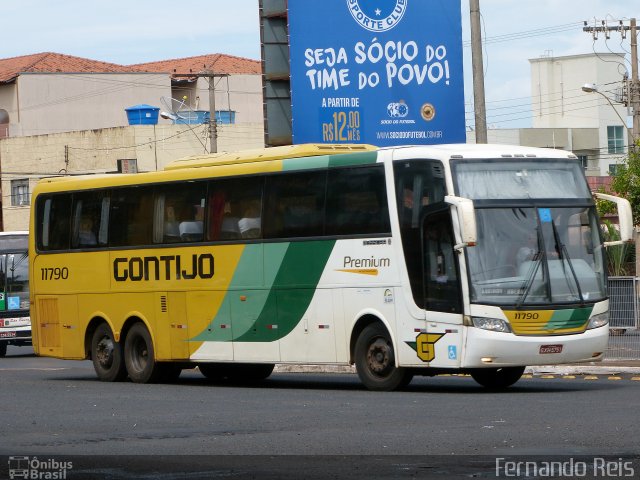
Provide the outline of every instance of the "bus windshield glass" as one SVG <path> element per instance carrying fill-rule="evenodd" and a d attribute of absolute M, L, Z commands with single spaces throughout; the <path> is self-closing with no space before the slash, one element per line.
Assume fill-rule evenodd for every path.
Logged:
<path fill-rule="evenodd" d="M 0 292 L 3 296 L 0 299 L 0 310 L 4 311 L 19 310 L 29 310 L 28 256 L 26 251 L 19 253 L 12 253 L 0 254 Z"/>
<path fill-rule="evenodd" d="M 602 244 L 595 209 L 579 163 L 553 160 L 516 162 L 506 161 L 462 163 L 455 170 L 459 196 L 473 199 L 476 207 L 477 245 L 466 250 L 470 277 L 471 302 L 509 306 L 536 305 L 554 303 L 592 303 L 606 298 L 605 282 L 606 278 Z"/>
<path fill-rule="evenodd" d="M 509 160 L 473 161 L 460 161 L 452 162 L 459 196 L 476 200 L 552 199 L 590 199 L 591 195 L 580 164 L 577 160 L 538 159 L 532 160 L 507 159 Z"/>

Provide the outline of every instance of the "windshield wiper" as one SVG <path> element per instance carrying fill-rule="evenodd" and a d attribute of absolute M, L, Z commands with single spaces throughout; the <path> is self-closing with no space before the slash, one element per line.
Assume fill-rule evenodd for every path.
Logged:
<path fill-rule="evenodd" d="M 532 286 L 538 270 L 542 262 L 543 256 L 545 255 L 544 250 L 538 250 L 534 255 L 533 260 L 529 268 L 527 275 L 527 280 L 525 285 L 525 289 L 520 296 L 516 302 L 516 307 L 521 307 L 528 295 L 530 291 Z"/>
<path fill-rule="evenodd" d="M 566 272 L 565 259 L 569 266 L 572 275 L 576 285 L 578 292 L 578 296 L 581 302 L 584 303 L 584 298 L 581 289 L 579 280 L 573 266 L 570 256 L 566 247 L 561 240 L 555 224 L 555 220 L 551 220 L 551 222 L 555 243 L 559 247 L 558 252 L 562 267 L 565 278 L 568 280 Z M 566 282 L 571 290 L 571 285 L 569 281 Z"/>
<path fill-rule="evenodd" d="M 531 289 L 538 271 L 542 264 L 546 265 L 546 251 L 543 240 L 541 238 L 541 229 L 536 227 L 536 234 L 538 251 L 534 254 L 532 264 L 531 264 L 527 273 L 527 278 L 524 290 L 516 302 L 516 306 L 519 307 L 524 303 Z M 544 280 L 544 270 L 543 272 L 543 282 Z M 548 270 L 547 275 L 548 277 Z"/>

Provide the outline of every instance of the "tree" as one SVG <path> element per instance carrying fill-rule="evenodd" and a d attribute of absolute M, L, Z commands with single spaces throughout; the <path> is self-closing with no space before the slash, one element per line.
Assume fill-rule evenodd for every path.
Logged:
<path fill-rule="evenodd" d="M 611 185 L 612 191 L 617 195 L 627 199 L 630 203 L 632 208 L 633 214 L 634 225 L 640 224 L 640 142 L 636 142 L 635 148 L 631 148 L 627 157 L 624 162 L 616 172 Z M 609 213 L 601 211 L 601 213 Z"/>

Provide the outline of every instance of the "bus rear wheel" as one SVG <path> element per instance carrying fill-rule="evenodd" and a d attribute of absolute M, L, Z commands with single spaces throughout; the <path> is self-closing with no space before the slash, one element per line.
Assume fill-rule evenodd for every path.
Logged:
<path fill-rule="evenodd" d="M 525 367 L 506 367 L 498 368 L 478 369 L 471 372 L 471 376 L 476 382 L 485 387 L 491 389 L 503 389 L 512 385 L 518 381 L 524 373 Z"/>
<path fill-rule="evenodd" d="M 164 372 L 163 365 L 156 362 L 153 344 L 149 333 L 145 325 L 141 323 L 135 323 L 128 332 L 126 337 L 124 351 L 124 358 L 127 372 L 131 380 L 135 383 L 154 383 L 161 379 Z"/>
<path fill-rule="evenodd" d="M 355 363 L 357 373 L 361 381 L 367 389 L 378 391 L 391 391 L 409 384 L 413 376 L 411 372 L 404 368 L 396 367 L 395 352 L 387 331 L 385 327 L 377 322 L 366 327 L 358 337 L 355 347 Z"/>
<path fill-rule="evenodd" d="M 91 344 L 91 358 L 98 378 L 102 381 L 112 382 L 124 380 L 127 374 L 123 360 L 123 354 L 122 345 L 116 341 L 110 327 L 106 323 L 102 323 L 96 329 L 93 334 Z"/>
<path fill-rule="evenodd" d="M 2 341 L 1 343 L 0 341 L 0 358 L 5 357 L 7 352 L 7 348 L 8 342 L 6 342 Z"/>

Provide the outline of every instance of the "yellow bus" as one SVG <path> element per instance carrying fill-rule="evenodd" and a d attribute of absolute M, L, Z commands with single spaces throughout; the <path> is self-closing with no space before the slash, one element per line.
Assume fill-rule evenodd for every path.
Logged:
<path fill-rule="evenodd" d="M 509 146 L 458 145 L 378 148 L 366 145 L 302 145 L 192 157 L 171 163 L 164 171 L 42 179 L 33 191 L 30 244 L 31 294 L 34 347 L 37 354 L 68 359 L 91 359 L 98 377 L 105 381 L 130 380 L 143 383 L 175 379 L 183 368 L 197 367 L 207 378 L 256 380 L 268 377 L 276 364 L 354 365 L 362 383 L 371 390 L 393 390 L 407 384 L 415 376 L 468 371 L 477 382 L 491 388 L 507 387 L 519 379 L 526 366 L 600 360 L 608 342 L 608 307 L 604 251 L 594 203 L 578 159 L 570 152 Z M 631 239 L 630 206 L 625 200 L 608 197 L 619 205 L 622 242 Z"/>

